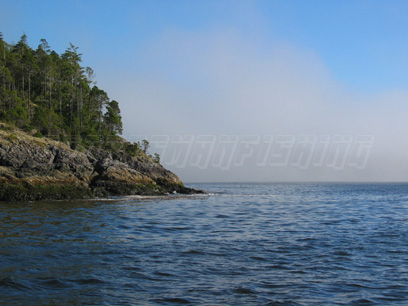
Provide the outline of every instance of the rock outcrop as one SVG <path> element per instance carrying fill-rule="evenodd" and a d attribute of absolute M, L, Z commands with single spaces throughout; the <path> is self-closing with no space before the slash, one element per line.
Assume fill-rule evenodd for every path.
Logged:
<path fill-rule="evenodd" d="M 36 138 L 18 130 L 5 131 L 0 129 L 0 201 L 18 201 L 56 199 L 72 199 L 98 197 L 118 195 L 159 195 L 169 193 L 181 193 L 185 194 L 198 193 L 202 191 L 186 188 L 175 174 L 167 170 L 143 153 L 133 156 L 123 151 L 111 152 L 96 148 L 79 151 L 73 150 L 65 144 L 45 138 Z"/>

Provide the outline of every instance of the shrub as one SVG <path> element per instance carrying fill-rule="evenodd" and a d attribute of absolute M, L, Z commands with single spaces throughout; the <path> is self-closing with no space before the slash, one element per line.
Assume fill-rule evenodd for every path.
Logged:
<path fill-rule="evenodd" d="M 38 132 L 35 132 L 33 136 L 38 138 L 42 138 L 43 136 L 41 132 L 37 131 Z"/>

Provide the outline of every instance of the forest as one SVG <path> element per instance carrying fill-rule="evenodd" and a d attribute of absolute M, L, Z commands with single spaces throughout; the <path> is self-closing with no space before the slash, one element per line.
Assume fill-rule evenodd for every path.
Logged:
<path fill-rule="evenodd" d="M 122 132 L 122 120 L 118 102 L 110 99 L 106 92 L 96 86 L 94 71 L 89 67 L 81 67 L 82 59 L 77 47 L 70 43 L 64 53 L 59 54 L 51 49 L 46 39 L 42 39 L 36 49 L 31 48 L 27 43 L 27 36 L 23 34 L 17 44 L 10 44 L 4 41 L 2 33 L 0 33 L 0 121 L 21 129 L 32 134 L 37 137 L 47 137 L 67 143 L 74 149 L 78 149 L 96 146 L 106 149 L 112 149 L 122 140 L 119 136 Z M 130 150 L 136 150 L 138 146 L 134 144 Z"/>

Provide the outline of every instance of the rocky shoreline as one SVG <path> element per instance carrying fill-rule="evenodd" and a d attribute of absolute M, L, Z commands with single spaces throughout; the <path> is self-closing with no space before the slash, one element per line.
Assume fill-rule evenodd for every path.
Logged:
<path fill-rule="evenodd" d="M 38 138 L 16 129 L 9 130 L 3 129 L 0 133 L 0 201 L 23 201 L 77 199 L 126 195 L 162 195 L 168 193 L 193 194 L 202 193 L 202 191 L 185 187 L 179 178 L 173 173 L 166 169 L 142 152 L 134 157 L 124 151 L 109 152 L 98 148 L 85 149 L 81 152 L 76 150 L 72 150 L 68 145 L 46 138 Z"/>

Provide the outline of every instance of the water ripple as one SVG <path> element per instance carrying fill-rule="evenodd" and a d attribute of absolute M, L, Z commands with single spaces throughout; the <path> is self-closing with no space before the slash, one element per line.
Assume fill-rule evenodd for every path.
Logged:
<path fill-rule="evenodd" d="M 408 184 L 208 184 L 191 187 L 209 190 L 209 194 L 201 196 L 153 197 L 129 197 L 88 201 L 21 203 L 2 203 L 0 211 L 0 299 L 6 305 L 180 305 L 184 304 L 205 305 L 408 305 Z"/>

